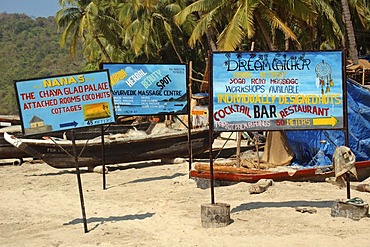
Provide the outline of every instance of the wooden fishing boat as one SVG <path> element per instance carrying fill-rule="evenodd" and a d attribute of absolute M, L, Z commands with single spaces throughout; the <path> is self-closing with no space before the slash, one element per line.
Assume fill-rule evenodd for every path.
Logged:
<path fill-rule="evenodd" d="M 147 131 L 152 122 L 146 121 L 144 122 L 121 123 L 112 124 L 101 126 L 93 126 L 85 128 L 79 128 L 74 130 L 75 139 L 91 139 L 96 137 L 101 136 L 103 128 L 104 134 L 120 134 L 127 133 L 128 131 L 133 129 L 138 130 Z M 63 138 L 72 139 L 71 131 L 57 131 L 52 133 L 52 136 L 58 138 Z M 31 136 L 29 137 L 36 138 L 42 138 L 43 135 L 39 135 Z"/>
<path fill-rule="evenodd" d="M 23 138 L 22 129 L 20 125 L 9 125 L 11 126 L 4 127 L 0 129 L 0 159 L 22 159 L 31 156 L 27 153 L 26 153 L 21 150 L 16 148 L 5 140 L 3 134 L 5 132 L 10 133 L 15 136 L 19 138 Z M 106 125 L 103 126 L 103 130 L 105 134 L 119 134 L 126 133 L 132 129 L 145 131 L 150 130 L 149 128 L 152 122 L 148 121 L 143 122 L 128 122 Z M 102 126 L 92 126 L 85 128 L 79 128 L 74 131 L 75 139 L 91 139 L 102 135 Z M 52 137 L 60 139 L 67 139 L 71 140 L 72 136 L 70 131 L 57 131 L 52 133 Z M 39 139 L 43 138 L 47 134 L 30 135 L 29 137 L 35 139 Z"/>
<path fill-rule="evenodd" d="M 19 125 L 16 125 L 12 126 L 8 126 L 0 129 L 0 159 L 17 159 L 21 160 L 18 162 L 22 163 L 22 159 L 25 158 L 30 157 L 30 155 L 26 153 L 21 150 L 16 148 L 5 140 L 3 134 L 4 132 L 13 133 L 16 135 L 21 135 L 22 131 L 21 126 Z"/>
<path fill-rule="evenodd" d="M 171 129 L 166 132 L 159 132 L 148 134 L 142 131 L 136 131 L 135 135 L 128 134 L 104 135 L 105 157 L 105 164 L 113 164 L 166 158 L 187 157 L 189 152 L 188 129 L 175 130 Z M 19 138 L 4 132 L 4 139 L 19 149 L 33 157 L 42 160 L 51 166 L 57 168 L 75 168 L 72 141 L 52 138 L 46 139 L 39 139 Z M 90 140 L 76 140 L 75 145 L 78 161 L 80 167 L 94 167 L 102 164 L 102 147 L 101 136 Z M 203 152 L 209 147 L 209 136 L 208 128 L 196 129 L 191 131 L 192 147 L 192 153 L 195 154 Z"/>
<path fill-rule="evenodd" d="M 254 183 L 259 181 L 261 179 L 271 179 L 275 181 L 295 181 L 300 182 L 304 181 L 319 182 L 324 182 L 326 178 L 333 177 L 335 176 L 333 167 L 318 167 L 295 170 L 296 169 L 292 169 L 281 171 L 277 171 L 253 169 L 218 166 L 214 166 L 213 176 L 214 180 L 219 181 L 242 182 Z M 362 161 L 354 163 L 357 171 L 357 179 L 351 178 L 356 181 L 362 181 L 370 176 L 370 161 Z M 210 172 L 209 165 L 202 164 L 195 164 L 195 169 L 190 171 L 190 176 L 194 178 L 210 179 Z"/>
<path fill-rule="evenodd" d="M 0 115 L 0 127 L 15 125 L 19 125 L 21 124 L 21 120 L 20 120 L 19 116 L 15 115 Z"/>

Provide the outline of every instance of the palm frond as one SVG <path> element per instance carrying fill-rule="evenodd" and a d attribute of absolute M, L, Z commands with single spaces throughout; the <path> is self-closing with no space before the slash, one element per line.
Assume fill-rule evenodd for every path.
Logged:
<path fill-rule="evenodd" d="M 225 51 L 232 51 L 236 49 L 239 45 L 244 37 L 245 37 L 245 33 L 242 28 L 243 23 L 240 23 L 244 20 L 243 16 L 245 16 L 245 6 L 240 6 L 233 17 L 233 18 L 227 26 L 222 32 L 219 36 L 217 41 L 218 49 L 218 50 Z"/>
<path fill-rule="evenodd" d="M 182 25 L 185 21 L 188 15 L 195 12 L 199 12 L 202 14 L 216 8 L 221 5 L 222 5 L 222 0 L 198 0 L 200 1 L 196 1 L 188 6 L 182 10 L 177 14 L 174 17 L 174 22 L 178 25 Z"/>
<path fill-rule="evenodd" d="M 287 37 L 292 40 L 300 47 L 300 44 L 295 34 L 283 20 L 273 11 L 271 9 L 265 8 L 263 12 L 262 10 L 262 15 L 264 19 L 268 20 L 268 21 L 273 29 L 278 29 L 283 32 L 286 36 Z"/>
<path fill-rule="evenodd" d="M 220 7 L 216 7 L 218 8 L 215 8 L 211 11 L 206 14 L 205 14 L 200 18 L 191 35 L 189 39 L 189 43 L 190 47 L 194 47 L 196 44 L 206 32 L 214 23 L 215 25 L 214 17 L 220 9 Z"/>

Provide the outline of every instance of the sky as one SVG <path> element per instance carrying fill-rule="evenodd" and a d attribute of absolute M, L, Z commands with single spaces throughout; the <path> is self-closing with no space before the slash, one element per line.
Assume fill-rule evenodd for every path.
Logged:
<path fill-rule="evenodd" d="M 55 16 L 56 12 L 61 8 L 57 0 L 0 0 L 0 13 L 9 13 L 7 14 L 16 13 L 23 13 L 31 17 L 44 17 Z"/>

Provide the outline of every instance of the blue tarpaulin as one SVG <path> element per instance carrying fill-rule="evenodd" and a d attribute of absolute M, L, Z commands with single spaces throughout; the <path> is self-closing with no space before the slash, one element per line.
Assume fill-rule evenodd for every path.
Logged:
<path fill-rule="evenodd" d="M 345 145 L 344 131 L 340 130 L 307 130 L 305 131 L 285 131 L 289 145 L 295 154 L 292 164 L 294 166 L 310 167 L 317 166 L 327 166 L 332 164 L 332 156 L 336 147 Z M 370 90 L 367 88 L 348 78 L 347 83 L 347 99 L 348 121 L 348 135 L 349 147 L 356 156 L 356 161 L 360 161 L 369 160 L 370 150 Z"/>

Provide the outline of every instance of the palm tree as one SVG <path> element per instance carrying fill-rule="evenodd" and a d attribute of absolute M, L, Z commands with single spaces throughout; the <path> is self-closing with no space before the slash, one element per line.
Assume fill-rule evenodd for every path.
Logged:
<path fill-rule="evenodd" d="M 300 49 L 301 47 L 297 37 L 287 23 L 283 18 L 288 17 L 292 20 L 298 19 L 311 26 L 315 17 L 311 3 L 306 0 L 269 1 L 267 0 L 236 0 L 232 1 L 212 0 L 200 0 L 193 3 L 188 6 L 175 16 L 175 22 L 181 26 L 189 15 L 193 13 L 198 13 L 200 17 L 189 41 L 190 46 L 194 46 L 196 42 L 200 42 L 203 36 L 208 30 L 212 30 L 213 35 L 217 41 L 218 50 L 234 50 L 239 48 L 246 43 L 245 37 L 251 42 L 253 38 L 255 40 L 260 32 L 269 49 L 275 49 L 272 39 L 274 38 L 269 35 L 269 30 L 273 33 L 280 30 L 284 35 L 294 42 L 295 46 Z"/>
<path fill-rule="evenodd" d="M 343 28 L 341 16 L 341 8 L 339 3 L 335 1 L 329 0 L 313 0 L 313 5 L 317 14 L 317 18 L 315 27 L 309 32 L 302 30 L 303 34 L 308 34 L 310 35 L 307 40 L 308 42 L 312 42 L 311 49 L 321 49 L 325 50 L 330 49 L 335 49 L 341 46 L 341 43 L 343 35 Z"/>
<path fill-rule="evenodd" d="M 354 64 L 358 64 L 358 55 L 356 42 L 353 25 L 352 23 L 350 10 L 349 8 L 349 4 L 347 0 L 341 0 L 342 9 L 343 13 L 343 19 L 345 27 L 346 33 L 346 37 L 345 35 L 344 40 L 348 39 L 348 48 L 349 56 L 352 61 Z"/>
<path fill-rule="evenodd" d="M 370 11 L 368 7 L 369 3 L 365 2 L 369 0 L 348 1 L 342 0 L 340 2 L 329 0 L 314 0 L 315 9 L 318 13 L 318 22 L 317 33 L 319 41 L 322 39 L 320 43 L 322 44 L 321 48 L 329 49 L 333 49 L 341 47 L 347 47 L 348 49 L 349 56 L 354 63 L 358 63 L 358 55 L 354 31 L 354 26 L 352 20 L 362 29 L 369 30 L 370 26 Z"/>
<path fill-rule="evenodd" d="M 107 50 L 107 45 L 116 46 L 120 46 L 120 40 L 118 34 L 120 33 L 121 27 L 117 21 L 106 13 L 103 7 L 104 1 L 86 0 L 59 0 L 62 9 L 57 12 L 56 16 L 56 20 L 59 27 L 64 28 L 61 39 L 61 45 L 65 46 L 70 38 L 69 50 L 72 56 L 74 57 L 76 53 L 76 47 L 80 38 L 83 42 L 85 50 L 89 50 L 87 44 L 93 40 L 98 45 L 99 49 L 104 55 L 106 61 L 111 62 L 112 60 Z M 90 49 L 91 54 L 94 51 Z"/>
<path fill-rule="evenodd" d="M 181 35 L 180 30 L 171 22 L 173 13 L 178 11 L 179 6 L 172 1 L 168 0 L 161 1 L 151 0 L 142 0 L 140 1 L 128 1 L 119 5 L 118 18 L 124 29 L 122 35 L 125 45 L 131 48 L 136 56 L 140 56 L 144 55 L 149 59 L 154 56 L 157 60 L 161 51 L 168 48 L 173 50 L 180 62 L 185 62 L 180 52 L 175 38 L 179 39 Z M 172 35 L 176 32 L 177 36 Z"/>

